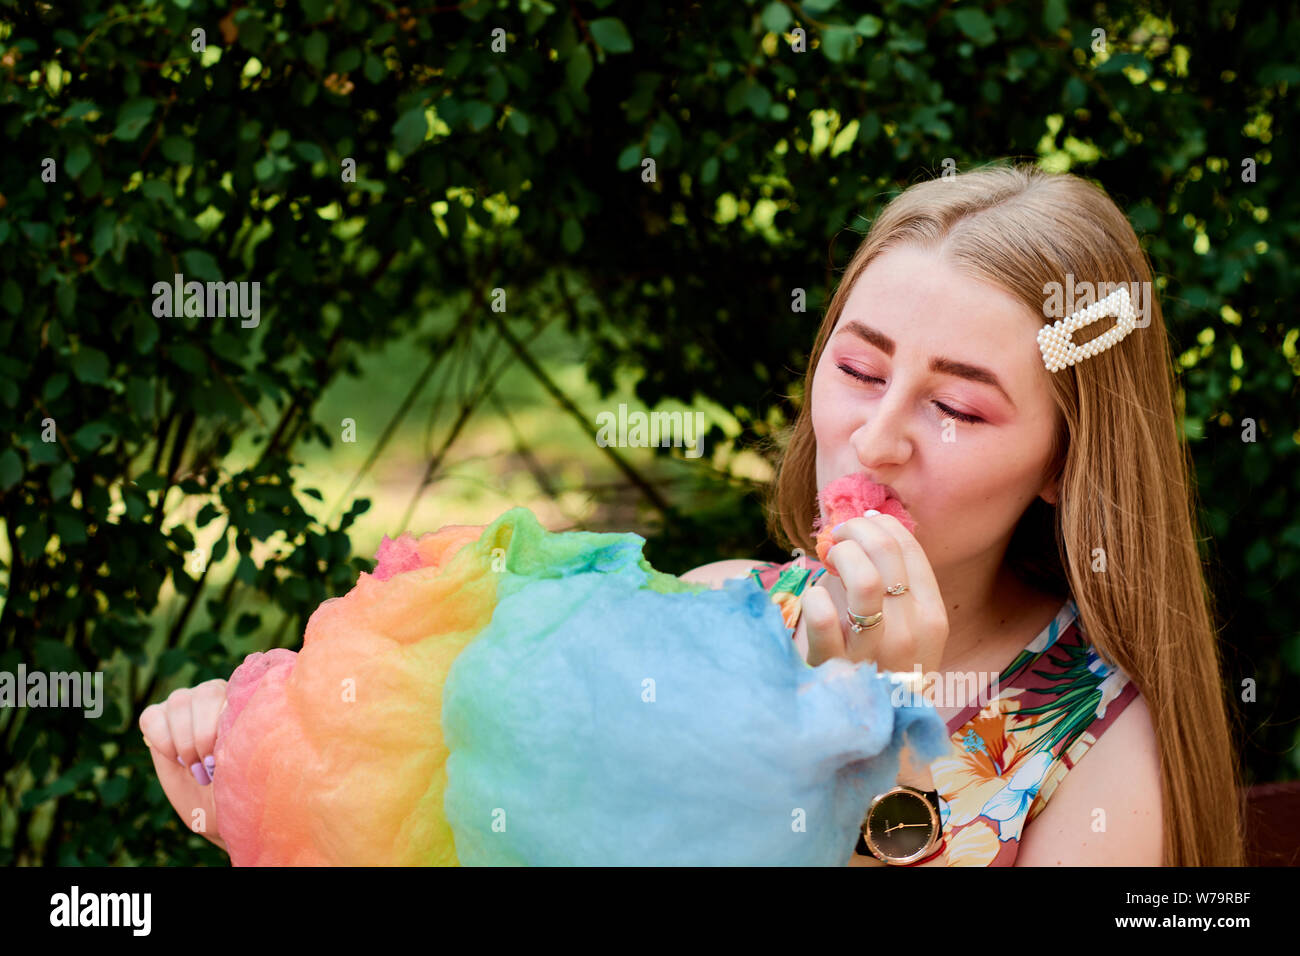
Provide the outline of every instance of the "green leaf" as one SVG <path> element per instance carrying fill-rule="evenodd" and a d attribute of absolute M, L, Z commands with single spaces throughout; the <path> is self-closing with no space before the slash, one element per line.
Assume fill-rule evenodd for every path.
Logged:
<path fill-rule="evenodd" d="M 71 363 L 73 374 L 81 381 L 88 384 L 102 384 L 107 378 L 109 367 L 108 356 L 103 352 L 92 347 L 83 346 L 71 356 Z"/>
<path fill-rule="evenodd" d="M 386 78 L 388 73 L 387 68 L 382 59 L 372 54 L 368 54 L 366 58 L 364 72 L 365 77 L 373 84 L 377 84 L 381 82 Z"/>
<path fill-rule="evenodd" d="M 963 7 L 953 11 L 952 15 L 960 31 L 978 45 L 983 46 L 991 44 L 996 40 L 996 36 L 991 19 L 980 9 L 976 7 Z"/>
<path fill-rule="evenodd" d="M 488 80 L 485 87 L 485 92 L 488 98 L 492 103 L 497 104 L 501 103 L 505 98 L 508 92 L 508 85 L 506 80 L 500 71 L 493 71 Z"/>
<path fill-rule="evenodd" d="M 60 546 L 65 547 L 73 545 L 83 544 L 87 541 L 86 526 L 77 516 L 61 513 L 54 516 L 54 528 L 60 539 Z M 102 435 L 97 441 L 79 441 L 74 438 L 74 443 L 88 452 L 92 452 L 108 438 Z"/>
<path fill-rule="evenodd" d="M 192 345 L 183 344 L 172 347 L 169 351 L 171 360 L 178 366 L 194 375 L 206 377 L 207 369 L 207 364 L 203 351 Z"/>
<path fill-rule="evenodd" d="M 565 221 L 561 231 L 561 242 L 565 251 L 571 254 L 575 253 L 581 248 L 583 240 L 583 231 L 581 226 L 575 218 L 569 217 Z"/>
<path fill-rule="evenodd" d="M 0 490 L 7 490 L 19 481 L 23 472 L 21 460 L 15 450 L 11 448 L 0 454 Z"/>
<path fill-rule="evenodd" d="M 85 100 L 76 100 L 61 114 L 64 121 L 79 119 L 93 112 L 99 112 L 100 108 L 93 101 Z"/>
<path fill-rule="evenodd" d="M 166 182 L 154 179 L 145 181 L 141 186 L 142 195 L 154 202 L 172 206 L 175 198 L 171 186 Z"/>
<path fill-rule="evenodd" d="M 133 97 L 125 102 L 119 111 L 117 126 L 113 134 L 116 139 L 130 141 L 136 140 L 148 123 L 155 107 L 155 99 L 147 97 Z"/>
<path fill-rule="evenodd" d="M 69 382 L 69 378 L 67 374 L 62 372 L 58 372 L 51 376 L 47 381 L 43 393 L 45 401 L 49 402 L 58 398 L 66 388 Z"/>
<path fill-rule="evenodd" d="M 188 140 L 179 136 L 172 135 L 164 138 L 160 147 L 162 153 L 168 161 L 177 164 L 192 164 L 194 157 L 193 144 Z"/>
<path fill-rule="evenodd" d="M 23 295 L 21 287 L 13 278 L 7 278 L 0 289 L 0 302 L 10 314 L 16 315 L 21 312 L 23 305 Z"/>
<path fill-rule="evenodd" d="M 301 141 L 294 143 L 294 149 L 301 158 L 307 162 L 313 163 L 325 160 L 325 154 L 315 143 Z"/>
<path fill-rule="evenodd" d="M 527 136 L 530 126 L 528 118 L 526 114 L 517 110 L 512 110 L 507 119 L 507 121 L 513 130 L 520 136 Z"/>
<path fill-rule="evenodd" d="M 1043 23 L 1048 32 L 1055 33 L 1062 29 L 1068 21 L 1068 13 L 1065 0 L 1046 0 L 1043 16 Z"/>
<path fill-rule="evenodd" d="M 146 421 L 151 419 L 153 412 L 153 400 L 154 390 L 149 380 L 134 376 L 127 381 L 127 397 L 131 409 L 137 418 Z"/>
<path fill-rule="evenodd" d="M 184 272 L 186 280 L 221 281 L 222 277 L 216 261 L 210 253 L 199 249 L 191 249 L 184 252 L 181 257 L 184 265 Z"/>
<path fill-rule="evenodd" d="M 425 113 L 425 107 L 422 105 L 409 110 L 402 114 L 393 126 L 392 131 L 397 151 L 403 155 L 408 155 L 412 152 L 424 141 L 428 128 Z"/>
<path fill-rule="evenodd" d="M 48 638 L 34 640 L 33 649 L 33 656 L 38 667 L 44 670 L 69 672 L 81 670 L 82 664 L 76 653 L 68 646 L 61 641 Z"/>
<path fill-rule="evenodd" d="M 50 495 L 52 500 L 57 502 L 68 496 L 72 490 L 73 468 L 71 463 L 65 461 L 51 471 L 49 482 Z"/>
<path fill-rule="evenodd" d="M 164 677 L 169 676 L 177 671 L 188 662 L 189 656 L 187 650 L 180 648 L 171 648 L 163 653 L 158 659 L 158 673 Z"/>
<path fill-rule="evenodd" d="M 767 88 L 760 83 L 754 83 L 747 91 L 745 97 L 746 104 L 754 115 L 759 118 L 765 117 L 772 103 L 772 97 Z"/>
<path fill-rule="evenodd" d="M 342 75 L 350 73 L 361 66 L 363 54 L 361 50 L 354 46 L 343 50 L 334 57 L 331 66 L 331 72 Z"/>
<path fill-rule="evenodd" d="M 855 32 L 864 37 L 870 38 L 878 35 L 883 27 L 883 22 L 879 17 L 868 14 L 859 18 L 855 23 L 853 28 Z"/>
<path fill-rule="evenodd" d="M 143 354 L 151 351 L 159 336 L 159 327 L 150 314 L 141 310 L 135 312 L 132 318 L 133 344 L 138 353 Z"/>
<path fill-rule="evenodd" d="M 56 305 L 60 314 L 65 317 L 71 317 L 75 310 L 77 295 L 77 290 L 71 279 L 60 283 L 55 290 L 55 297 Z"/>
<path fill-rule="evenodd" d="M 824 30 L 822 38 L 822 50 L 825 56 L 833 62 L 840 63 L 848 60 L 855 54 L 857 41 L 857 34 L 853 29 L 840 25 L 831 25 Z"/>
<path fill-rule="evenodd" d="M 792 14 L 785 4 L 778 2 L 771 2 L 764 8 L 761 18 L 762 25 L 768 32 L 782 34 L 793 20 Z"/>
<path fill-rule="evenodd" d="M 637 166 L 640 162 L 642 158 L 642 149 L 641 145 L 637 143 L 633 143 L 624 148 L 620 153 L 617 162 L 617 168 L 621 171 L 627 171 Z"/>
<path fill-rule="evenodd" d="M 72 441 L 77 445 L 87 451 L 93 451 L 116 433 L 114 428 L 106 422 L 97 420 L 85 424 L 73 434 Z"/>
<path fill-rule="evenodd" d="M 80 177 L 81 173 L 89 166 L 92 160 L 92 154 L 85 145 L 79 144 L 69 151 L 64 163 L 64 170 L 75 179 Z"/>
<path fill-rule="evenodd" d="M 576 91 L 583 89 L 593 70 L 591 54 L 586 46 L 577 46 L 566 62 L 566 81 L 569 88 Z"/>
<path fill-rule="evenodd" d="M 492 106 L 485 102 L 477 100 L 470 100 L 465 103 L 465 115 L 472 131 L 479 132 L 486 128 L 492 121 L 495 112 Z"/>
<path fill-rule="evenodd" d="M 588 23 L 590 33 L 599 46 L 611 53 L 624 53 L 633 51 L 632 39 L 622 21 L 614 17 L 596 18 Z"/>
<path fill-rule="evenodd" d="M 126 797 L 129 787 L 127 779 L 118 773 L 102 781 L 99 787 L 100 801 L 107 806 L 112 806 L 118 804 Z"/>
<path fill-rule="evenodd" d="M 325 68 L 328 45 L 327 37 L 320 31 L 315 31 L 306 38 L 303 44 L 303 56 L 305 60 L 319 71 L 323 71 Z"/>

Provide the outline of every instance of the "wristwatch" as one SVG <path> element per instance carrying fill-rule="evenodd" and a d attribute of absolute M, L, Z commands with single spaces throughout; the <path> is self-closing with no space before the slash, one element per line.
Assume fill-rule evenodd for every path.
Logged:
<path fill-rule="evenodd" d="M 897 785 L 873 798 L 862 823 L 856 849 L 859 854 L 872 856 L 890 865 L 906 865 L 930 856 L 943 837 L 938 791 L 925 791 L 905 785 Z"/>

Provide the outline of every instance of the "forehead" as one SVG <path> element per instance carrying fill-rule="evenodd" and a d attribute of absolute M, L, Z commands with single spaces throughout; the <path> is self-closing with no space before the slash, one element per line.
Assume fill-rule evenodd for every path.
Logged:
<path fill-rule="evenodd" d="M 1010 293 L 986 282 L 972 278 L 932 252 L 908 246 L 891 249 L 878 256 L 856 280 L 836 326 L 837 333 L 847 322 L 857 321 L 878 329 L 896 342 L 895 359 L 904 359 L 904 353 L 917 352 L 916 358 L 928 362 L 929 356 L 940 356 L 989 367 L 1001 377 L 1023 377 L 1043 369 L 1036 336 L 1044 321 Z"/>

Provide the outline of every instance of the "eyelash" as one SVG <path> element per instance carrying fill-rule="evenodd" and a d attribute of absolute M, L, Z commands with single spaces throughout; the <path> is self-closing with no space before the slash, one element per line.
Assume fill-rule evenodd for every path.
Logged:
<path fill-rule="evenodd" d="M 984 422 L 981 418 L 958 412 L 936 401 L 934 405 L 942 411 L 956 420 L 972 424 Z M 840 370 L 851 377 L 865 383 L 882 382 L 879 378 L 864 375 L 842 365 L 836 365 Z"/>

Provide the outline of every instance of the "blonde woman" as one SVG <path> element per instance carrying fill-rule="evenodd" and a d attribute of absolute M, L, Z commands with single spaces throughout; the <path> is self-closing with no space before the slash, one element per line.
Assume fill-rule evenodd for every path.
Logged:
<path fill-rule="evenodd" d="M 1077 176 L 997 164 L 909 187 L 884 208 L 848 265 L 815 337 L 800 412 L 787 437 L 769 509 L 772 533 L 783 545 L 812 555 L 818 488 L 857 473 L 886 488 L 918 523 L 913 535 L 894 516 L 874 514 L 841 523 L 824 565 L 803 557 L 783 565 L 727 560 L 697 568 L 683 577 L 712 584 L 749 573 L 773 595 L 810 665 L 834 656 L 874 662 L 882 669 L 935 674 L 926 690 L 949 726 L 953 751 L 925 767 L 905 761 L 897 782 L 936 794 L 941 830 L 918 865 L 1244 865 L 1240 781 L 1209 596 L 1201 565 L 1188 456 L 1179 432 L 1172 355 L 1147 261 L 1128 220 L 1102 190 Z M 1110 287 L 1132 293 L 1109 297 L 1111 317 L 1084 311 Z M 855 865 L 886 865 L 860 840 Z"/>

